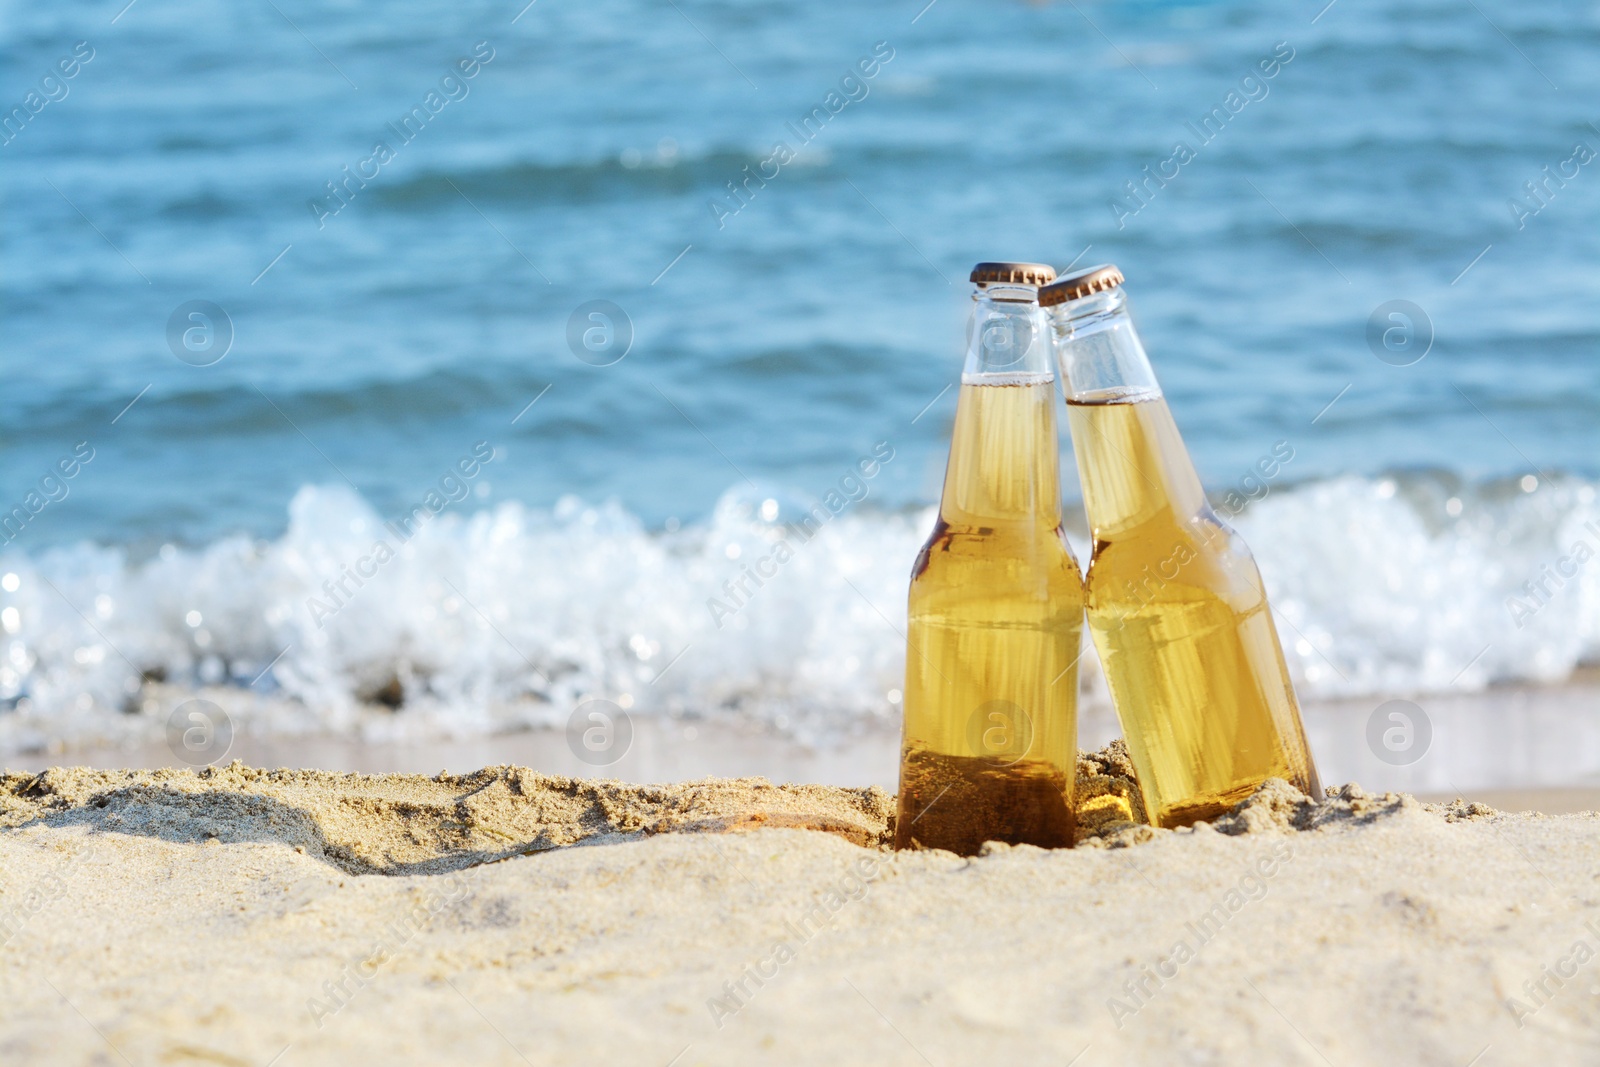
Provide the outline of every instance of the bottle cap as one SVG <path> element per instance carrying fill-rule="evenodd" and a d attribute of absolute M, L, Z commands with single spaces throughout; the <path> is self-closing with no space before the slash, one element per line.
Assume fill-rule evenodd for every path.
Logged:
<path fill-rule="evenodd" d="M 1041 306 L 1049 307 L 1096 293 L 1108 291 L 1121 285 L 1125 278 L 1116 266 L 1108 264 L 1082 270 L 1040 288 L 1039 299 Z"/>
<path fill-rule="evenodd" d="M 1021 262 L 980 262 L 973 269 L 968 280 L 980 286 L 992 284 L 1008 284 L 1038 286 L 1051 282 L 1057 276 L 1053 267 L 1044 264 Z"/>

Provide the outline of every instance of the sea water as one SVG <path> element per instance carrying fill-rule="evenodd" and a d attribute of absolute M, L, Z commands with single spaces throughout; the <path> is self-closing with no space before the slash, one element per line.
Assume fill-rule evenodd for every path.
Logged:
<path fill-rule="evenodd" d="M 1000 6 L 738 7 L 688 0 L 676 9 L 640 4 L 391 6 L 380 20 L 353 9 L 260 10 L 21 7 L 3 22 L 6 111 L 55 78 L 3 149 L 5 338 L 0 350 L 0 516 L 16 515 L 0 549 L 0 745 L 13 748 L 141 730 L 171 709 L 142 706 L 139 679 L 230 686 L 305 702 L 275 729 L 440 737 L 565 721 L 577 701 L 603 696 L 639 715 L 725 715 L 813 738 L 900 720 L 906 573 L 933 520 L 958 383 L 928 354 L 960 344 L 965 268 L 981 256 L 1117 262 L 1141 280 L 1140 329 L 1163 362 L 1165 393 L 1215 504 L 1255 550 L 1301 698 L 1471 690 L 1497 682 L 1560 681 L 1600 653 L 1596 511 L 1599 308 L 1592 299 L 1600 184 L 1587 164 L 1552 182 L 1591 130 L 1600 24 L 1583 5 L 1341 4 L 1321 13 L 1262 3 Z M 184 308 L 212 302 L 227 317 L 206 327 Z M 821 503 L 810 540 L 787 530 Z M 81 40 L 94 57 L 62 77 Z"/>

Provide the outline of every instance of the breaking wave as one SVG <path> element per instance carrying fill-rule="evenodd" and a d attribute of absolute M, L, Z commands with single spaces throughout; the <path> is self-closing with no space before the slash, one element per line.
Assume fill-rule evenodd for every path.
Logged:
<path fill-rule="evenodd" d="M 0 553 L 0 752 L 160 737 L 168 711 L 160 683 L 217 694 L 243 730 L 265 734 L 327 734 L 396 741 L 470 736 L 564 723 L 577 702 L 601 696 L 644 716 L 733 716 L 822 743 L 874 722 L 898 721 L 908 568 L 933 519 L 933 509 L 884 514 L 836 497 L 837 513 L 743 486 L 726 493 L 705 522 L 653 530 L 620 506 L 565 498 L 549 511 L 508 503 L 473 514 L 446 513 L 411 527 L 390 523 L 347 487 L 305 486 L 292 499 L 286 533 L 272 542 L 237 536 L 192 549 L 169 545 L 145 560 L 120 547 L 84 543 L 34 554 Z M 1377 478 L 1341 477 L 1273 492 L 1233 520 L 1261 562 L 1295 680 L 1304 698 L 1479 689 L 1496 682 L 1557 682 L 1600 654 L 1600 519 L 1594 484 L 1575 478 L 1463 486 L 1444 473 Z M 1087 699 L 1105 700 L 1092 653 L 1083 674 Z M 1070 536 L 1081 560 L 1088 557 L 1082 530 Z"/>

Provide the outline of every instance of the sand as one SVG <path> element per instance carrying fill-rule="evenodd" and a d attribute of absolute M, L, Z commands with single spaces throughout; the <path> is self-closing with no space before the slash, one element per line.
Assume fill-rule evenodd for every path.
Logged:
<path fill-rule="evenodd" d="M 0 777 L 0 1063 L 359 1064 L 977 1064 L 1579 1064 L 1600 1063 L 1600 815 L 1505 814 L 1480 804 L 1425 805 L 1404 794 L 1368 795 L 1353 785 L 1315 803 L 1276 781 L 1214 824 L 1167 832 L 1126 822 L 1131 787 L 1116 751 L 1080 763 L 1080 846 L 1070 851 L 988 845 L 981 856 L 885 851 L 893 799 L 881 791 L 720 779 L 653 787 L 555 777 L 504 765 L 461 776 L 363 775 L 230 767 L 199 772 L 62 769 Z"/>

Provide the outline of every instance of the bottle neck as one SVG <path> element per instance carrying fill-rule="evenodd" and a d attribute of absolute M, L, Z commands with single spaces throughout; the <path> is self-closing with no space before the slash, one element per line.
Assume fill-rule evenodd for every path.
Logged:
<path fill-rule="evenodd" d="M 1056 357 L 1063 377 L 1088 517 L 1098 539 L 1150 523 L 1182 523 L 1209 513 L 1200 480 L 1169 411 L 1127 307 L 1126 295 L 1119 287 L 1047 309 Z"/>
<path fill-rule="evenodd" d="M 1128 311 L 1126 294 L 1120 287 L 1051 307 L 1047 313 L 1053 337 L 1055 353 L 1069 401 L 1084 401 L 1122 396 L 1158 399 L 1162 393 Z"/>
<path fill-rule="evenodd" d="M 953 437 L 941 504 L 941 517 L 951 528 L 1036 527 L 1048 533 L 1060 523 L 1059 441 L 1055 403 L 1055 377 L 1048 325 L 1032 287 L 993 285 L 975 294 Z"/>
<path fill-rule="evenodd" d="M 989 383 L 998 385 L 1002 378 L 1010 378 L 1053 382 L 1056 374 L 1050 337 L 1050 325 L 1037 301 L 1037 290 L 1031 286 L 990 285 L 974 293 L 974 311 L 969 323 L 963 378 L 996 376 Z"/>

